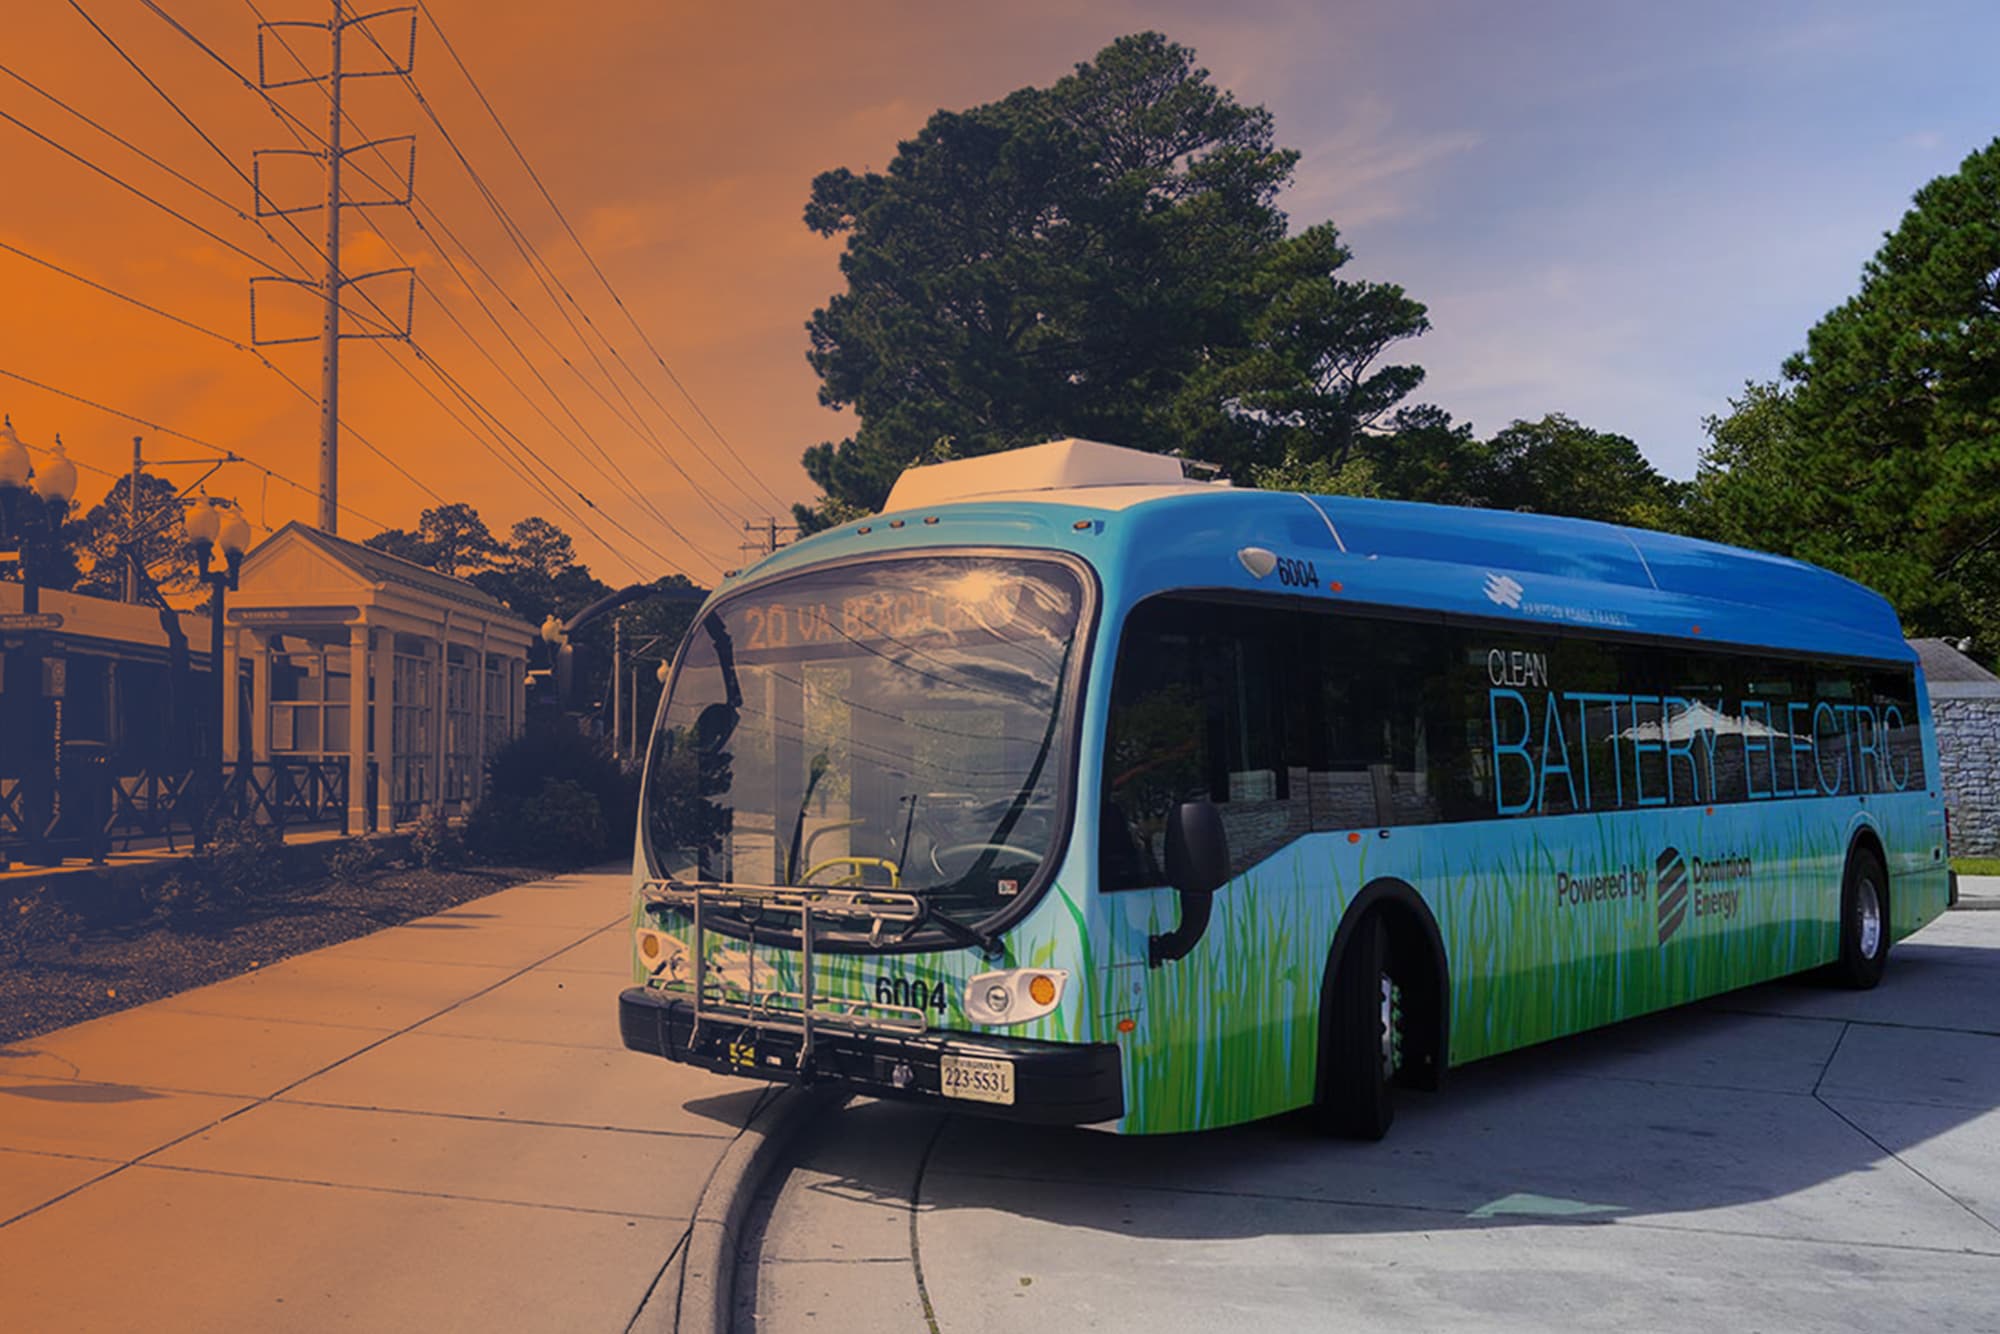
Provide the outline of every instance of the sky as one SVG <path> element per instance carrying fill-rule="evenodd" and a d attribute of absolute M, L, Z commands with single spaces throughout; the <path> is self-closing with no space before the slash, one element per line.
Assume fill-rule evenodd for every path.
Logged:
<path fill-rule="evenodd" d="M 1283 204 L 1296 228 L 1332 220 L 1354 251 L 1347 276 L 1398 283 L 1429 308 L 1433 331 L 1397 350 L 1428 373 L 1412 401 L 1436 403 L 1483 434 L 1554 411 L 1629 437 L 1668 476 L 1693 475 L 1703 422 L 1749 380 L 1772 378 L 1817 318 L 1855 292 L 1863 265 L 1921 187 L 2000 135 L 2000 98 L 1989 70 L 2000 20 L 1992 5 L 1538 3 L 1239 0 L 1222 3 L 794 4 L 616 0 L 560 7 L 512 0 L 426 0 L 412 87 L 394 77 L 350 80 L 346 109 L 369 139 L 416 134 L 415 209 L 346 209 L 341 262 L 348 273 L 415 266 L 412 343 L 354 340 L 342 345 L 341 535 L 361 539 L 443 500 L 471 502 L 498 533 L 530 514 L 562 524 L 598 575 L 615 584 L 679 569 L 704 583 L 740 561 L 744 529 L 813 496 L 798 455 L 855 423 L 819 404 L 803 323 L 840 285 L 837 242 L 807 232 L 800 214 L 816 172 L 883 167 L 935 109 L 971 107 L 1058 78 L 1120 34 L 1153 28 L 1192 48 L 1220 85 L 1273 113 L 1278 141 L 1303 155 Z M 246 180 L 255 149 L 301 147 L 286 123 L 215 58 L 257 79 L 259 18 L 326 23 L 332 0 L 15 0 L 0 19 L 0 135 L 0 408 L 37 451 L 59 435 L 84 472 L 78 502 L 92 504 L 130 463 L 134 433 L 152 471 L 239 501 L 260 532 L 317 514 L 320 360 L 316 295 L 293 283 L 258 284 L 257 336 L 308 340 L 251 349 L 249 278 L 309 273 L 325 235 L 318 210 L 256 223 Z M 260 162 L 268 202 L 305 209 L 324 197 L 318 164 L 295 155 Z M 404 280 L 384 275 L 349 291 L 355 331 L 404 313 Z M 438 35 L 456 50 L 588 252 L 572 243 Z M 397 183 L 388 156 L 350 157 L 349 199 Z M 324 134 L 327 98 L 310 83 L 271 96 Z M 284 36 L 318 70 L 326 33 L 290 27 Z M 346 67 L 380 68 L 381 53 L 350 27 Z M 34 90 L 43 90 L 165 165 L 150 163 Z M 274 38 L 266 42 L 270 78 L 296 73 Z M 368 29 L 392 51 L 408 33 L 380 19 Z M 173 207 L 207 233 L 135 196 L 112 176 Z M 146 310 L 46 267 L 50 264 L 153 307 Z M 207 471 L 218 449 L 249 460 Z"/>

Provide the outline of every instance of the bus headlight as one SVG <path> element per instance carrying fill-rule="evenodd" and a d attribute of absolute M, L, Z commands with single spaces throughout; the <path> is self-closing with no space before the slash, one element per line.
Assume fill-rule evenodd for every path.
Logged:
<path fill-rule="evenodd" d="M 682 981 L 689 974 L 689 956 L 687 946 L 675 936 L 659 930 L 642 928 L 635 931 L 635 945 L 639 963 L 651 977 L 667 981 Z"/>
<path fill-rule="evenodd" d="M 1016 1025 L 1047 1015 L 1059 1005 L 1068 974 L 1065 970 L 1041 969 L 1011 969 L 974 975 L 966 984 L 965 1005 L 967 1016 L 975 1023 L 991 1025 Z"/>

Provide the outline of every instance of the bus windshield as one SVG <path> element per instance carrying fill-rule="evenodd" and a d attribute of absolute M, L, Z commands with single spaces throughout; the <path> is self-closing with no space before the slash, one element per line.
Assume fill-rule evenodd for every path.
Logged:
<path fill-rule="evenodd" d="M 1057 561 L 980 555 L 911 557 L 813 571 L 757 586 L 716 606 L 694 627 L 656 724 L 645 787 L 645 832 L 654 873 L 676 879 L 758 885 L 863 886 L 922 894 L 935 912 L 975 925 L 1022 901 L 1060 840 L 1059 798 L 1071 756 L 1064 704 L 1083 601 L 1080 575 Z"/>

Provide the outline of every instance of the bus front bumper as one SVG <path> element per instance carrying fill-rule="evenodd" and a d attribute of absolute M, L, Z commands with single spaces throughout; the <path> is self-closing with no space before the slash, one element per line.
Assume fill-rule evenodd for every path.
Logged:
<path fill-rule="evenodd" d="M 619 1003 L 621 1035 L 625 1048 L 724 1073 L 757 1079 L 835 1087 L 867 1096 L 925 1102 L 981 1115 L 1034 1124 L 1075 1125 L 1119 1119 L 1124 1113 L 1120 1048 L 1112 1044 L 1064 1044 L 988 1036 L 862 1032 L 815 1024 L 812 1059 L 801 1069 L 799 1034 L 705 1017 L 697 1042 L 692 1003 L 648 988 L 625 989 Z M 986 1062 L 1005 1061 L 1012 1067 L 1013 1102 L 1006 1104 L 946 1096 L 941 1092 L 946 1057 Z"/>

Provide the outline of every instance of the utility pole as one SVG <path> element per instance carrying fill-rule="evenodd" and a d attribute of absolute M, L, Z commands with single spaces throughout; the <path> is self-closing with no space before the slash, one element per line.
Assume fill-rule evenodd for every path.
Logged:
<path fill-rule="evenodd" d="M 138 493 L 143 464 L 142 455 L 142 436 L 132 437 L 132 462 L 128 485 L 125 550 L 127 557 L 122 600 L 128 604 L 137 604 L 139 600 L 139 576 L 140 558 L 137 544 L 138 522 Z"/>
<path fill-rule="evenodd" d="M 795 531 L 795 525 L 789 523 L 781 524 L 772 515 L 766 515 L 761 523 L 750 520 L 743 521 L 743 529 L 749 537 L 738 545 L 747 562 L 773 553 L 782 546 L 789 544 L 789 540 L 782 542 L 778 539 L 780 530 Z"/>
<path fill-rule="evenodd" d="M 322 376 L 319 528 L 330 536 L 338 532 L 338 396 L 341 272 L 340 265 L 342 88 L 342 55 L 345 24 L 343 0 L 333 0 L 330 28 L 330 59 L 327 88 L 330 107 L 326 157 L 326 266 L 323 289 Z"/>
<path fill-rule="evenodd" d="M 342 209 L 364 207 L 406 207 L 412 202 L 416 138 L 407 135 L 343 146 L 343 86 L 348 79 L 408 75 L 413 69 L 417 11 L 412 5 L 348 17 L 344 0 L 332 0 L 331 20 L 324 25 L 302 21 L 261 22 L 258 29 L 259 83 L 266 90 L 324 82 L 329 102 L 329 124 L 324 151 L 268 149 L 253 153 L 253 189 L 258 218 L 277 217 L 325 208 L 325 274 L 318 280 L 265 276 L 251 279 L 251 336 L 253 347 L 311 341 L 311 336 L 260 338 L 257 327 L 257 283 L 274 282 L 317 288 L 323 303 L 320 340 L 322 351 L 321 435 L 318 527 L 328 534 L 338 533 L 339 353 L 343 337 L 409 339 L 414 298 L 415 270 L 402 267 L 349 276 L 341 271 L 340 254 Z M 317 157 L 325 161 L 324 203 L 288 208 L 268 204 L 261 177 L 262 159 L 281 156 Z M 406 141 L 409 148 L 399 193 L 389 191 L 379 198 L 348 199 L 342 189 L 342 165 L 349 154 Z M 399 328 L 378 303 L 383 319 L 362 318 L 376 327 L 373 332 L 342 330 L 342 290 L 365 280 L 392 275 L 407 276 L 403 318 Z M 273 80 L 268 67 L 266 36 L 271 34 L 301 68 L 305 66 L 280 29 L 324 30 L 329 42 L 326 74 Z M 344 39 L 348 28 L 407 13 L 410 23 L 402 59 L 398 60 L 368 31 L 363 33 L 386 60 L 385 68 L 345 68 Z"/>
<path fill-rule="evenodd" d="M 613 626 L 614 631 L 612 675 L 612 724 L 614 760 L 622 760 L 622 720 L 623 716 L 621 688 L 622 684 L 622 617 L 614 617 Z"/>

